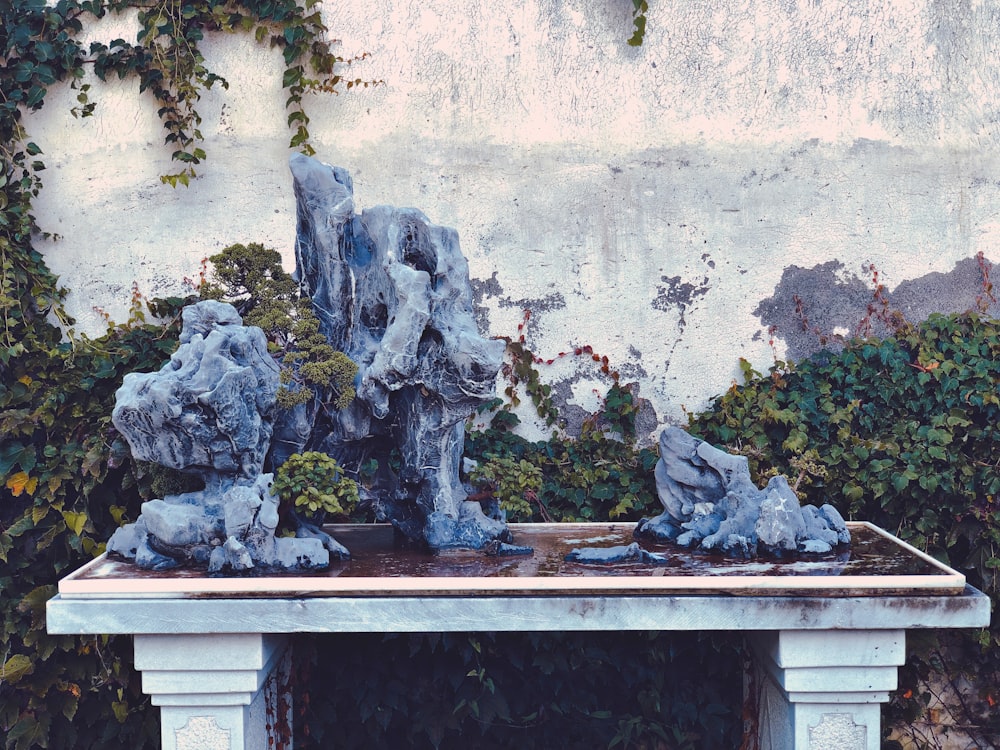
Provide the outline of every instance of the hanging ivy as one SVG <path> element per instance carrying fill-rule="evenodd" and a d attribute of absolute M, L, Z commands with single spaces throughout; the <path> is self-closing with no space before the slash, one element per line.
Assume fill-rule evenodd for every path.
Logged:
<path fill-rule="evenodd" d="M 247 33 L 281 51 L 285 66 L 281 82 L 287 93 L 288 124 L 292 130 L 290 146 L 312 154 L 304 95 L 372 84 L 360 79 L 344 80 L 340 71 L 349 62 L 336 54 L 315 0 L 161 0 L 61 0 L 50 6 L 42 0 L 17 0 L 0 4 L 0 44 L 3 64 L 0 68 L 0 281 L 0 366 L 5 366 L 28 349 L 53 346 L 62 335 L 45 320 L 51 312 L 63 324 L 70 324 L 60 309 L 64 293 L 30 241 L 36 228 L 30 205 L 42 185 L 43 148 L 31 140 L 22 120 L 25 114 L 42 108 L 50 86 L 70 84 L 78 93 L 73 115 L 87 118 L 94 110 L 91 85 L 84 80 L 89 69 L 99 78 L 136 78 L 141 92 L 151 92 L 159 106 L 157 113 L 166 132 L 164 140 L 180 170 L 162 177 L 163 183 L 188 185 L 206 156 L 197 104 L 203 92 L 215 86 L 228 87 L 228 82 L 208 67 L 200 46 L 208 33 Z M 107 44 L 95 41 L 87 47 L 78 39 L 86 22 L 138 8 L 138 28 L 135 40 L 116 39 Z"/>
<path fill-rule="evenodd" d="M 647 0 L 633 0 L 633 23 L 634 29 L 633 34 L 628 41 L 628 44 L 632 46 L 641 46 L 644 39 L 646 28 L 646 14 L 648 11 L 648 4 Z"/>

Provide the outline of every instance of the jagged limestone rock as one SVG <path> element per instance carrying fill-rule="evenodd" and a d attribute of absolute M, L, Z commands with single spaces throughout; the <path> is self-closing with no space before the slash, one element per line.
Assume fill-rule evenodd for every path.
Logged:
<path fill-rule="evenodd" d="M 234 307 L 215 301 L 204 301 L 184 309 L 180 348 L 158 372 L 127 375 L 117 394 L 112 421 L 129 444 L 136 458 L 194 474 L 204 479 L 205 489 L 144 502 L 138 521 L 115 532 L 108 544 L 108 551 L 150 569 L 165 569 L 185 564 L 209 567 L 209 571 L 240 571 L 261 566 L 285 569 L 314 569 L 328 566 L 330 551 L 345 557 L 347 551 L 331 540 L 274 539 L 278 522 L 277 499 L 270 493 L 271 475 L 261 473 L 271 434 L 279 380 L 278 367 L 268 353 L 261 329 L 244 326 Z"/>
<path fill-rule="evenodd" d="M 358 364 L 357 397 L 349 408 L 336 411 L 317 401 L 295 410 L 277 424 L 273 463 L 278 464 L 291 453 L 315 449 L 329 454 L 351 472 L 375 460 L 378 467 L 370 498 L 380 513 L 409 538 L 434 548 L 481 547 L 498 540 L 506 544 L 510 536 L 503 518 L 486 515 L 477 504 L 466 502 L 467 494 L 459 479 L 466 418 L 481 404 L 493 397 L 504 348 L 503 342 L 484 339 L 476 329 L 467 265 L 454 230 L 434 225 L 417 209 L 377 206 L 355 215 L 352 182 L 347 171 L 298 154 L 290 159 L 297 202 L 296 278 L 312 303 L 328 341 Z"/>
<path fill-rule="evenodd" d="M 750 557 L 760 553 L 779 554 L 821 554 L 850 543 L 850 533 L 838 511 L 831 505 L 802 507 L 784 476 L 773 477 L 762 491 L 751 480 L 746 457 L 729 454 L 674 427 L 667 427 L 661 434 L 659 442 L 660 457 L 655 469 L 657 492 L 666 512 L 657 517 L 640 521 L 635 532 L 636 537 L 673 541 L 685 547 L 718 551 L 735 556 Z"/>
<path fill-rule="evenodd" d="M 277 499 L 271 492 L 272 474 L 264 474 L 252 485 L 237 485 L 227 492 L 225 499 L 225 543 L 213 549 L 209 562 L 210 572 L 229 570 L 242 571 L 261 565 L 265 567 L 288 570 L 321 568 L 328 564 L 331 551 L 342 560 L 349 557 L 348 550 L 327 535 L 304 538 L 277 538 L 275 533 L 279 520 Z"/>

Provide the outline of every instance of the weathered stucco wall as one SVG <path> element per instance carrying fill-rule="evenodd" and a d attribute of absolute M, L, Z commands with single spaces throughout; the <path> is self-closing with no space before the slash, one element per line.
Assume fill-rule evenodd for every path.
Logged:
<path fill-rule="evenodd" d="M 1000 39 L 997 1 L 874 0 L 860 4 L 817 0 L 651 1 L 645 44 L 629 48 L 631 4 L 628 0 L 342 0 L 324 5 L 325 18 L 346 57 L 369 53 L 347 73 L 383 84 L 309 102 L 317 154 L 352 171 L 359 207 L 381 203 L 418 206 L 435 222 L 457 227 L 474 277 L 482 321 L 493 335 L 515 335 L 525 307 L 532 310 L 527 342 L 543 357 L 587 343 L 639 383 L 661 421 L 677 421 L 729 386 L 741 355 L 763 370 L 773 359 L 766 329 L 777 325 L 776 351 L 798 355 L 810 347 L 797 331 L 792 293 L 803 296 L 813 321 L 848 330 L 862 315 L 864 264 L 874 263 L 891 289 L 908 283 L 910 310 L 967 308 L 977 293 L 976 252 L 1000 262 Z M 234 242 L 261 241 L 280 250 L 291 268 L 294 220 L 279 56 L 239 37 L 219 37 L 205 42 L 207 64 L 230 80 L 229 91 L 213 91 L 200 103 L 209 157 L 190 189 L 162 187 L 157 176 L 173 169 L 152 102 L 139 99 L 136 83 L 95 84 L 96 116 L 77 122 L 68 113 L 75 92 L 65 90 L 27 123 L 49 166 L 36 214 L 43 229 L 63 235 L 59 242 L 40 242 L 48 262 L 72 291 L 70 308 L 85 331 L 100 330 L 94 304 L 122 319 L 133 280 L 149 296 L 178 292 L 184 276 L 196 276 L 200 260 Z M 574 402 L 591 409 L 596 400 L 585 363 L 565 357 L 547 373 Z M 135 36 L 128 18 L 94 27 L 94 37 Z"/>

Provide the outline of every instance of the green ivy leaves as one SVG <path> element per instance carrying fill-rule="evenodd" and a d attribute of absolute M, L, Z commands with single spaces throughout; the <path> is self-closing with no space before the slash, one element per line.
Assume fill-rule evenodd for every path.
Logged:
<path fill-rule="evenodd" d="M 646 29 L 646 14 L 648 11 L 648 4 L 647 0 L 632 0 L 634 8 L 633 13 L 634 32 L 627 42 L 631 46 L 641 46 L 643 42 Z"/>
<path fill-rule="evenodd" d="M 795 366 L 778 362 L 767 376 L 744 367 L 745 381 L 717 399 L 708 412 L 691 418 L 690 430 L 710 442 L 727 445 L 748 457 L 752 470 L 762 477 L 776 472 L 800 477 L 803 500 L 815 504 L 831 502 L 846 515 L 877 523 L 965 572 L 970 582 L 1000 602 L 1000 322 L 971 313 L 933 316 L 918 326 L 903 325 L 894 338 L 850 341 L 841 352 L 823 352 Z M 1000 673 L 1000 626 L 996 625 L 981 637 L 984 648 L 965 649 L 967 660 L 934 679 L 946 680 L 964 669 L 989 676 Z M 918 654 L 911 659 L 926 678 L 936 662 Z M 972 728 L 982 718 L 968 715 L 961 720 Z M 910 710 L 905 699 L 898 704 Z"/>
<path fill-rule="evenodd" d="M 580 347 L 564 354 L 591 358 L 612 381 L 601 409 L 583 421 L 579 437 L 571 437 L 556 430 L 548 441 L 531 442 L 513 432 L 520 420 L 512 410 L 518 403 L 516 387 L 523 386 L 530 396 L 537 412 L 550 425 L 557 424 L 558 414 L 551 397 L 551 387 L 543 383 L 535 363 L 541 363 L 522 341 L 507 340 L 507 352 L 512 362 L 506 369 L 510 383 L 505 392 L 509 401 L 496 400 L 485 405 L 483 412 L 493 410 L 489 426 L 483 430 L 469 430 L 466 435 L 465 454 L 479 463 L 469 478 L 478 486 L 493 495 L 510 514 L 511 521 L 568 521 L 633 520 L 660 512 L 652 470 L 658 458 L 655 449 L 637 447 L 635 422 L 639 407 L 631 387 L 620 384 L 606 357 L 594 355 L 591 346 Z"/>
<path fill-rule="evenodd" d="M 147 703 L 130 668 L 127 642 L 46 635 L 44 627 L 45 601 L 54 594 L 57 579 L 101 551 L 104 542 L 123 520 L 136 517 L 150 477 L 117 445 L 109 417 L 114 394 L 126 372 L 159 368 L 175 346 L 177 327 L 144 325 L 138 315 L 126 325 L 113 327 L 106 336 L 96 340 L 82 339 L 38 349 L 27 349 L 7 362 L 0 388 L 0 475 L 5 479 L 0 489 L 0 651 L 4 656 L 4 677 L 0 681 L 0 731 L 6 748 L 151 746 L 158 736 L 155 726 L 147 726 L 140 710 Z M 112 703 L 120 708 L 112 715 Z"/>
<path fill-rule="evenodd" d="M 206 156 L 197 104 L 204 90 L 229 84 L 208 67 L 199 46 L 209 32 L 254 32 L 256 41 L 280 48 L 287 67 L 282 81 L 288 92 L 289 126 L 295 128 L 289 144 L 311 154 L 303 94 L 314 92 L 335 92 L 342 79 L 333 68 L 348 62 L 334 54 L 316 0 L 306 0 L 304 6 L 293 0 L 156 0 L 150 4 L 133 0 L 59 0 L 51 5 L 41 0 L 16 0 L 0 4 L 0 48 L 5 64 L 0 74 L 0 365 L 34 347 L 52 345 L 61 335 L 42 319 L 50 312 L 69 325 L 60 308 L 64 292 L 31 245 L 31 234 L 36 228 L 29 207 L 42 185 L 41 147 L 29 141 L 21 122 L 23 112 L 41 108 L 50 85 L 67 81 L 78 90 L 77 105 L 71 111 L 77 118 L 91 115 L 96 104 L 90 100 L 90 85 L 80 82 L 88 65 L 100 79 L 137 77 L 140 91 L 154 96 L 173 160 L 182 168 L 160 179 L 171 186 L 188 185 Z M 87 15 L 95 18 L 138 8 L 139 30 L 133 43 L 119 38 L 107 44 L 95 42 L 85 49 L 77 39 Z M 346 82 L 346 87 L 371 84 L 358 79 Z"/>

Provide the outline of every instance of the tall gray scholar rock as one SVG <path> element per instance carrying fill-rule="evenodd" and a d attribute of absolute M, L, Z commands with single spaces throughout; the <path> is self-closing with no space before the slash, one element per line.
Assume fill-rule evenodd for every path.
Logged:
<path fill-rule="evenodd" d="M 758 489 L 751 480 L 746 457 L 731 455 L 674 427 L 668 427 L 661 434 L 659 442 L 660 457 L 655 469 L 657 492 L 666 512 L 657 517 L 640 521 L 635 536 L 673 541 L 685 547 L 719 551 L 729 555 L 747 557 L 760 553 L 778 554 L 825 553 L 850 543 L 850 534 L 840 514 L 832 505 L 802 507 L 784 476 L 773 477 L 764 489 Z"/>
<path fill-rule="evenodd" d="M 348 409 L 335 412 L 317 401 L 302 406 L 277 425 L 272 459 L 277 466 L 288 454 L 308 449 L 329 453 L 351 472 L 377 462 L 378 470 L 372 491 L 375 508 L 408 538 L 434 548 L 461 547 L 481 548 L 509 542 L 509 533 L 499 511 L 484 513 L 478 503 L 468 501 L 459 477 L 466 418 L 481 404 L 493 397 L 505 345 L 479 335 L 473 314 L 467 264 L 454 229 L 434 225 L 417 209 L 376 206 L 355 215 L 352 182 L 347 171 L 295 154 L 290 161 L 297 203 L 296 276 L 305 295 L 311 298 L 323 332 L 334 346 L 358 364 L 357 397 Z"/>
<path fill-rule="evenodd" d="M 108 551 L 150 569 L 166 569 L 182 564 L 206 566 L 213 571 L 259 568 L 305 569 L 324 567 L 329 564 L 329 552 L 320 539 L 275 539 L 274 532 L 278 522 L 278 500 L 270 493 L 271 475 L 261 473 L 270 441 L 279 380 L 278 367 L 268 353 L 262 330 L 244 326 L 234 307 L 217 301 L 204 301 L 184 309 L 180 348 L 158 372 L 127 374 L 117 394 L 112 422 L 129 444 L 135 458 L 196 475 L 204 481 L 205 489 L 144 502 L 138 522 L 119 529 L 108 542 Z M 329 548 L 346 555 L 334 542 Z"/>

